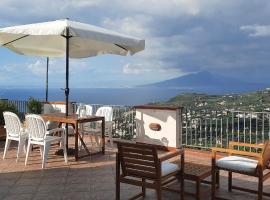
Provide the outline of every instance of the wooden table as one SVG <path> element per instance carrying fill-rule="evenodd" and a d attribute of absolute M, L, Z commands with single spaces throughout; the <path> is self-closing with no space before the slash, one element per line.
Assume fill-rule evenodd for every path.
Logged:
<path fill-rule="evenodd" d="M 184 168 L 184 179 L 197 182 L 196 183 L 196 193 L 185 192 L 185 193 L 190 195 L 195 196 L 196 199 L 199 200 L 201 199 L 201 194 L 200 187 L 201 183 L 211 184 L 211 182 L 205 180 L 206 178 L 212 175 L 212 171 L 211 166 L 201 164 L 197 163 L 190 162 L 186 162 Z M 178 160 L 176 163 L 180 165 L 178 166 L 181 166 L 181 164 Z"/>
<path fill-rule="evenodd" d="M 66 116 L 65 113 L 51 113 L 47 114 L 43 114 L 41 115 L 42 117 L 45 121 L 49 121 L 58 122 L 60 127 L 62 123 L 72 125 L 75 131 L 75 159 L 76 161 L 80 158 L 88 156 L 92 155 L 91 154 L 88 149 L 82 138 L 81 134 L 79 132 L 78 126 L 80 123 L 93 122 L 98 121 L 102 121 L 102 154 L 105 154 L 105 118 L 100 116 L 89 116 L 81 118 L 79 118 L 77 114 L 74 114 Z M 79 157 L 78 148 L 78 140 L 79 138 L 81 142 L 87 153 L 88 154 Z M 66 135 L 66 147 L 68 150 L 68 132 Z"/>

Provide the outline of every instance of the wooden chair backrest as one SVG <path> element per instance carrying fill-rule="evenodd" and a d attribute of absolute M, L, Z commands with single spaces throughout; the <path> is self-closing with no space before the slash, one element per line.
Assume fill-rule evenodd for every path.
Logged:
<path fill-rule="evenodd" d="M 139 178 L 152 179 L 150 180 L 158 179 L 160 176 L 160 164 L 158 160 L 158 156 L 156 147 L 143 144 L 125 143 L 118 143 L 118 156 L 122 170 L 123 175 L 125 176 L 129 176 Z"/>
<path fill-rule="evenodd" d="M 263 161 L 264 167 L 269 168 L 270 166 L 270 140 L 266 140 L 268 141 L 265 141 L 264 146 L 262 152 Z"/>

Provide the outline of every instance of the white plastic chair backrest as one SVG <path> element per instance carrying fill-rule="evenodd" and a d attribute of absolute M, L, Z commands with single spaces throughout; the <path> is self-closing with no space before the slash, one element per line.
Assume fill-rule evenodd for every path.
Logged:
<path fill-rule="evenodd" d="M 112 107 L 103 106 L 103 107 L 98 108 L 98 110 L 96 112 L 96 116 L 101 116 L 105 117 L 105 121 L 112 121 L 113 119 L 113 111 Z"/>
<path fill-rule="evenodd" d="M 77 109 L 76 114 L 80 116 L 78 117 L 91 116 L 93 114 L 93 112 L 92 114 L 93 109 L 91 105 L 79 105 Z"/>
<path fill-rule="evenodd" d="M 76 114 L 78 114 L 78 116 L 83 108 L 83 105 L 78 105 L 80 106 L 77 106 Z"/>
<path fill-rule="evenodd" d="M 19 118 L 16 114 L 11 112 L 6 111 L 4 112 L 3 113 L 5 123 L 6 131 L 9 136 L 18 137 L 20 134 L 22 129 L 22 125 Z"/>
<path fill-rule="evenodd" d="M 93 113 L 93 107 L 90 105 L 85 105 L 85 107 L 86 113 L 84 113 L 88 116 L 91 116 Z"/>
<path fill-rule="evenodd" d="M 28 130 L 29 135 L 30 139 L 36 140 L 39 141 L 43 140 L 45 136 L 46 132 L 46 126 L 45 122 L 41 116 L 33 114 L 28 114 L 30 115 L 26 115 L 27 130 Z"/>

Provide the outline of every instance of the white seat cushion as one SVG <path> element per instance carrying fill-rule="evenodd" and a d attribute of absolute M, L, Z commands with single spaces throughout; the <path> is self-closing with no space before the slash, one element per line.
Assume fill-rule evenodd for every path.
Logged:
<path fill-rule="evenodd" d="M 179 166 L 176 164 L 175 164 L 165 161 L 166 162 L 162 162 L 161 168 L 162 174 L 162 176 L 165 176 L 169 174 L 177 171 L 180 170 Z"/>
<path fill-rule="evenodd" d="M 259 161 L 243 157 L 237 156 L 228 156 L 223 158 L 222 158 L 217 161 L 216 164 L 217 166 L 221 168 L 230 169 L 235 171 L 251 173 L 255 172 L 258 162 Z"/>

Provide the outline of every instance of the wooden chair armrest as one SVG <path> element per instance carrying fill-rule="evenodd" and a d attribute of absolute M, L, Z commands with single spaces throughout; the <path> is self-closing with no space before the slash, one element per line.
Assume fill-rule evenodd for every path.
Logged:
<path fill-rule="evenodd" d="M 263 148 L 264 146 L 264 144 L 252 144 L 246 143 L 236 142 L 230 141 L 229 144 L 229 148 L 232 149 L 233 149 L 234 146 L 251 147 L 249 148 Z"/>
<path fill-rule="evenodd" d="M 165 154 L 166 155 L 162 155 L 159 157 L 159 161 L 162 162 L 174 157 L 181 155 L 185 154 L 184 153 L 184 149 L 175 149 L 177 150 L 172 150 Z"/>

